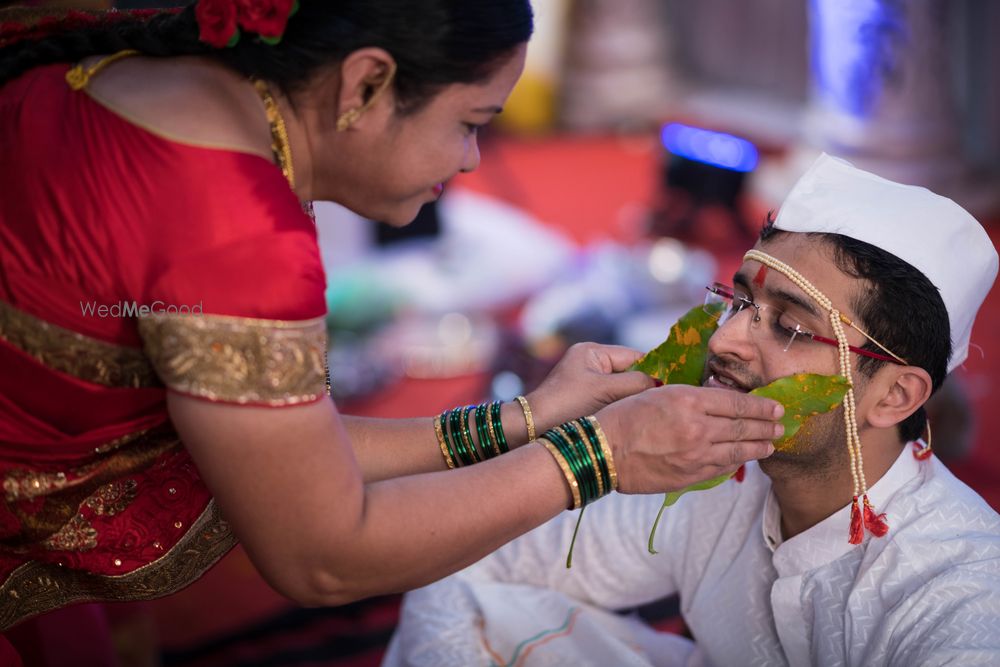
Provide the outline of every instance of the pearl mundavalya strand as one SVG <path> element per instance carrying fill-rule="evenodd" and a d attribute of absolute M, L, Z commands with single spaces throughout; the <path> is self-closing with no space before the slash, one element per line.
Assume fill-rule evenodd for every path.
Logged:
<path fill-rule="evenodd" d="M 867 496 L 867 484 L 865 479 L 862 450 L 856 419 L 856 408 L 851 369 L 849 346 L 844 329 L 844 323 L 856 329 L 884 351 L 902 363 L 906 362 L 879 343 L 836 309 L 828 298 L 793 268 L 768 254 L 753 249 L 744 254 L 744 261 L 753 260 L 780 272 L 791 280 L 815 301 L 828 311 L 830 321 L 838 343 L 838 355 L 841 374 L 847 379 L 849 386 L 843 402 L 845 427 L 853 482 L 853 496 L 849 540 L 850 544 L 858 544 L 862 541 L 865 529 L 879 537 L 885 535 L 889 528 L 884 514 L 876 514 Z"/>

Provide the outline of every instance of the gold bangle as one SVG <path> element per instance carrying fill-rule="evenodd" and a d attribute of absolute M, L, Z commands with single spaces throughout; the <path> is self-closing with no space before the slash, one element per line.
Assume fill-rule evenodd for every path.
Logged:
<path fill-rule="evenodd" d="M 608 470 L 613 490 L 618 490 L 618 479 L 610 445 L 604 432 L 595 416 L 588 416 L 586 418 L 594 428 L 604 456 Z"/>
<path fill-rule="evenodd" d="M 437 438 L 440 450 L 449 469 L 455 469 L 456 465 L 449 452 L 444 436 L 440 422 L 440 416 L 432 419 L 434 426 L 435 433 Z"/>
<path fill-rule="evenodd" d="M 517 396 L 515 400 L 520 404 L 523 412 L 527 429 L 528 438 L 528 442 L 534 441 L 536 438 L 536 434 L 535 427 L 531 410 L 527 400 L 525 396 Z"/>
<path fill-rule="evenodd" d="M 554 444 L 543 438 L 540 442 L 544 445 L 549 452 L 554 457 L 569 485 L 573 501 L 573 506 L 569 509 L 577 509 L 581 507 L 581 497 L 578 483 L 568 464 Z"/>
<path fill-rule="evenodd" d="M 464 446 L 468 449 L 470 455 L 474 463 L 479 463 L 486 457 L 481 457 L 473 439 L 471 431 L 468 422 L 469 414 L 473 411 L 473 406 L 467 406 L 463 408 L 459 408 L 460 412 L 459 427 L 459 437 Z"/>

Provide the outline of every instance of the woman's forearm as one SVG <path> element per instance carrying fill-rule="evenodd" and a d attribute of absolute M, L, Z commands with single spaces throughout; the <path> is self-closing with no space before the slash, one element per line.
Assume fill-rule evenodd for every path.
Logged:
<path fill-rule="evenodd" d="M 543 523 L 567 507 L 571 500 L 564 476 L 550 454 L 541 445 L 532 445 L 484 464 L 465 469 L 420 475 L 366 485 L 358 521 L 342 534 L 327 534 L 313 543 L 315 557 L 304 567 L 309 574 L 303 602 L 324 605 L 339 604 L 372 595 L 402 591 L 426 584 L 469 565 L 515 537 Z"/>
<path fill-rule="evenodd" d="M 434 432 L 432 417 L 394 419 L 345 416 L 341 417 L 347 431 L 365 482 L 372 482 L 413 474 L 446 470 L 447 467 Z M 522 409 L 517 402 L 505 402 L 501 408 L 501 418 L 508 446 L 513 449 L 527 443 L 526 424 Z"/>

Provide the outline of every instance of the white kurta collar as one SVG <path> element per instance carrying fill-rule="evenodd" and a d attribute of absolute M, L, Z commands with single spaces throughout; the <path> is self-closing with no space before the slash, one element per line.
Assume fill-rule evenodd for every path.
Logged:
<path fill-rule="evenodd" d="M 774 553 L 773 562 L 779 577 L 791 576 L 803 573 L 837 559 L 858 545 L 851 545 L 848 540 L 851 506 L 847 505 L 807 530 L 786 541 L 782 541 L 780 508 L 772 490 L 769 489 L 763 510 L 762 535 L 765 546 Z M 882 512 L 896 493 L 919 473 L 920 465 L 912 453 L 908 443 L 888 471 L 868 490 L 868 496 L 876 511 Z M 893 523 L 890 511 L 887 516 L 891 532 Z M 866 540 L 872 537 L 866 533 Z"/>

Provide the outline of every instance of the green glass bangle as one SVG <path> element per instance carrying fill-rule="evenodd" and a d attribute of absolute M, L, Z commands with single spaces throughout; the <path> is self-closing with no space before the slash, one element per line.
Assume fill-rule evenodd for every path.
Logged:
<path fill-rule="evenodd" d="M 590 501 L 595 500 L 601 496 L 600 489 L 597 483 L 597 473 L 594 467 L 592 458 L 581 435 L 572 422 L 566 422 L 558 428 L 565 434 L 574 448 L 581 463 L 581 467 L 586 482 L 590 490 Z"/>
<path fill-rule="evenodd" d="M 461 432 L 461 436 L 465 444 L 471 452 L 475 463 L 479 463 L 482 459 L 472 439 L 469 421 L 469 416 L 473 411 L 475 406 L 470 405 L 462 409 Z"/>
<path fill-rule="evenodd" d="M 541 436 L 541 439 L 545 440 L 553 445 L 555 449 L 567 465 L 576 482 L 577 487 L 580 497 L 580 502 L 579 507 L 583 507 L 588 501 L 585 485 L 581 483 L 581 476 L 576 458 L 570 450 L 569 445 L 563 437 L 552 428 Z"/>
<path fill-rule="evenodd" d="M 603 490 L 602 495 L 608 495 L 612 490 L 610 475 L 607 468 L 603 452 L 600 446 L 600 442 L 596 435 L 596 432 L 591 432 L 590 424 L 585 417 L 575 420 L 576 425 L 581 429 L 585 436 L 588 443 L 588 448 L 594 457 L 595 474 L 599 477 Z"/>
<path fill-rule="evenodd" d="M 596 455 L 588 444 L 585 435 L 581 433 L 581 428 L 575 420 L 566 423 L 562 426 L 563 430 L 569 435 L 571 440 L 582 456 L 584 458 L 589 469 L 588 474 L 592 479 L 595 492 L 595 499 L 603 496 L 605 487 L 596 460 Z"/>
<path fill-rule="evenodd" d="M 466 450 L 464 441 L 461 436 L 460 424 L 462 408 L 456 408 L 450 411 L 449 422 L 449 433 L 455 444 L 456 451 L 463 465 L 472 465 L 474 461 Z"/>
<path fill-rule="evenodd" d="M 582 507 L 596 498 L 596 486 L 592 486 L 591 476 L 587 474 L 586 466 L 575 447 L 570 441 L 568 435 L 558 427 L 547 432 L 548 439 L 555 445 L 569 465 L 580 487 Z"/>
<path fill-rule="evenodd" d="M 491 408 L 491 415 L 498 446 L 501 453 L 505 453 L 509 451 L 508 445 L 503 428 L 501 416 L 502 401 L 495 401 Z"/>
<path fill-rule="evenodd" d="M 495 454 L 493 449 L 492 442 L 489 436 L 486 424 L 486 414 L 488 410 L 488 404 L 484 403 L 475 408 L 475 418 L 476 430 L 479 440 L 479 445 L 485 459 L 492 458 Z"/>
<path fill-rule="evenodd" d="M 611 492 L 612 486 L 610 475 L 601 445 L 597 434 L 589 420 L 585 417 L 577 420 L 584 430 L 594 452 L 604 485 L 607 494 Z"/>

